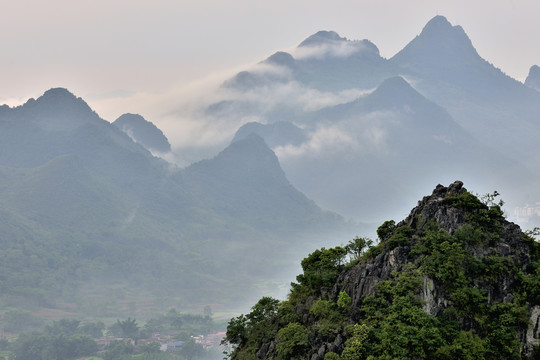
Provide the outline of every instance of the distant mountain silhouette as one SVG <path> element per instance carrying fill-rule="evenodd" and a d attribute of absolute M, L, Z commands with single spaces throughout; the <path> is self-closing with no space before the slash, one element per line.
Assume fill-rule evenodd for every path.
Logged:
<path fill-rule="evenodd" d="M 485 61 L 479 56 L 471 41 L 461 26 L 452 26 L 444 16 L 436 16 L 427 23 L 420 34 L 413 39 L 408 45 L 393 57 L 392 61 L 397 63 L 402 67 L 414 72 L 429 73 L 441 77 L 451 79 L 456 75 L 464 76 L 463 70 L 471 67 L 485 65 Z"/>
<path fill-rule="evenodd" d="M 297 231 L 299 221 L 325 232 L 325 228 L 334 221 L 338 224 L 344 222 L 340 217 L 325 212 L 318 208 L 315 203 L 294 188 L 286 178 L 277 158 L 261 137 L 252 133 L 241 139 L 233 142 L 213 159 L 201 161 L 186 168 L 183 173 L 186 181 L 191 186 L 205 188 L 204 193 L 200 194 L 212 208 L 234 217 L 249 218 L 260 227 L 284 231 L 283 235 L 286 236 Z"/>
<path fill-rule="evenodd" d="M 538 91 L 540 91 L 540 67 L 536 65 L 533 65 L 530 69 L 529 73 L 525 81 L 525 85 Z"/>
<path fill-rule="evenodd" d="M 277 279 L 298 259 L 303 247 L 318 243 L 329 233 L 352 233 L 352 225 L 336 214 L 323 211 L 288 182 L 277 158 L 260 137 L 252 136 L 233 143 L 218 156 L 183 169 L 175 169 L 134 141 L 115 125 L 134 124 L 134 116 L 125 117 L 114 125 L 103 120 L 81 99 L 63 89 L 48 90 L 42 97 L 15 108 L 1 107 L 0 113 L 0 232 L 6 236 L 0 239 L 4 255 L 0 264 L 0 280 L 0 290 L 15 299 L 21 296 L 34 306 L 53 306 L 56 301 L 78 301 L 81 308 L 97 307 L 101 300 L 110 298 L 109 285 L 121 292 L 132 291 L 151 298 L 155 289 L 184 304 L 199 302 L 236 304 L 243 300 L 239 290 L 261 280 L 261 273 L 279 265 L 280 271 L 273 271 L 271 277 Z M 143 129 L 160 132 L 150 123 L 135 117 Z M 93 284 L 100 284 L 90 293 L 80 293 Z"/>
<path fill-rule="evenodd" d="M 250 122 L 239 128 L 234 137 L 233 142 L 247 137 L 251 134 L 254 133 L 262 137 L 268 145 L 269 147 L 273 148 L 286 145 L 299 145 L 306 141 L 307 137 L 304 131 L 290 122 L 278 122 L 264 125 L 256 122 Z"/>
<path fill-rule="evenodd" d="M 149 150 L 161 153 L 166 153 L 171 151 L 171 146 L 168 140 L 161 130 L 157 128 L 154 124 L 146 120 L 141 115 L 128 113 L 122 115 L 112 123 L 115 125 L 129 136 L 136 142 L 142 145 Z"/>
<path fill-rule="evenodd" d="M 297 46 L 297 56 L 284 52 L 277 52 L 260 63 L 282 67 L 289 71 L 289 77 L 284 77 L 281 73 L 245 71 L 240 72 L 230 80 L 225 82 L 224 86 L 242 90 L 266 85 L 270 83 L 287 81 L 292 79 L 308 86 L 325 91 L 332 91 L 356 87 L 369 88 L 376 86 L 380 81 L 386 77 L 399 73 L 392 64 L 380 56 L 378 48 L 369 40 L 353 41 L 341 37 L 333 31 L 321 31 L 308 37 Z"/>
<path fill-rule="evenodd" d="M 340 37 L 336 32 L 332 31 L 320 31 L 312 35 L 307 38 L 299 44 L 299 47 L 312 46 L 318 46 L 330 43 L 339 42 L 346 42 L 347 39 Z"/>
<path fill-rule="evenodd" d="M 299 123 L 312 138 L 306 144 L 299 147 L 308 149 L 329 134 L 336 133 L 345 139 L 319 151 L 307 151 L 301 156 L 284 153 L 280 161 L 291 182 L 324 207 L 362 219 L 372 219 L 387 211 L 385 199 L 395 201 L 396 194 L 400 191 L 413 197 L 417 188 L 427 180 L 431 182 L 457 175 L 468 179 L 475 184 L 482 182 L 485 186 L 501 186 L 492 182 L 495 176 L 501 182 L 524 185 L 521 189 L 532 186 L 531 173 L 523 166 L 497 151 L 480 143 L 455 121 L 447 111 L 418 93 L 402 77 L 394 77 L 386 80 L 373 92 L 352 102 L 322 109 L 299 119 Z M 514 187 L 507 187 L 507 194 L 513 197 L 518 195 Z M 513 171 L 495 175 L 500 166 Z M 527 174 L 521 179 L 515 179 L 515 173 Z M 322 129 L 329 129 L 328 134 Z"/>
<path fill-rule="evenodd" d="M 430 99 L 445 107 L 460 124 L 485 144 L 496 144 L 506 153 L 517 159 L 535 163 L 539 157 L 531 149 L 535 147 L 536 140 L 532 134 L 540 130 L 537 119 L 540 115 L 540 95 L 516 80 L 511 78 L 479 56 L 467 35 L 460 26 L 452 26 L 443 16 L 437 16 L 426 25 L 421 33 L 390 60 L 404 70 L 403 74 L 413 82 L 416 89 Z M 518 142 L 522 146 L 514 146 Z"/>
<path fill-rule="evenodd" d="M 382 58 L 376 46 L 367 40 L 351 41 L 332 31 L 321 31 L 310 36 L 288 53 L 276 52 L 251 70 L 243 72 L 227 83 L 237 96 L 210 106 L 206 115 L 220 119 L 231 119 L 234 124 L 245 118 L 246 124 L 239 129 L 235 138 L 253 131 L 263 137 L 276 152 L 288 177 L 293 184 L 324 207 L 364 220 L 364 216 L 377 216 L 372 204 L 385 197 L 385 192 L 401 189 L 400 194 L 411 194 L 409 201 L 415 201 L 413 192 L 426 178 L 421 169 L 429 169 L 433 177 L 430 182 L 446 183 L 458 177 L 486 192 L 492 191 L 490 184 L 507 193 L 512 205 L 539 201 L 540 191 L 535 190 L 534 182 L 540 178 L 540 155 L 537 138 L 540 128 L 540 93 L 529 87 L 534 77 L 534 67 L 526 86 L 505 74 L 478 54 L 471 40 L 461 26 L 453 26 L 444 16 L 436 16 L 430 20 L 413 40 L 390 59 Z M 306 141 L 293 143 L 287 134 L 273 131 L 273 125 L 281 122 L 292 123 L 291 135 L 300 128 Z M 356 185 L 363 190 L 352 196 Z M 496 183 L 491 181 L 496 178 L 505 179 Z M 395 201 L 396 197 L 388 196 L 389 201 Z M 513 171 L 499 171 L 506 167 Z M 350 94 L 357 94 L 355 101 Z M 252 124 L 254 117 L 259 124 Z"/>

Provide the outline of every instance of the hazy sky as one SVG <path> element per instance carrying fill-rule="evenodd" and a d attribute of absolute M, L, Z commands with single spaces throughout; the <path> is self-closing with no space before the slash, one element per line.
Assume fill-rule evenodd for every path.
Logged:
<path fill-rule="evenodd" d="M 317 30 L 333 30 L 350 39 L 369 39 L 377 45 L 383 57 L 391 57 L 417 35 L 429 19 L 436 15 L 444 15 L 454 25 L 462 25 L 482 57 L 518 80 L 524 80 L 531 65 L 540 63 L 540 0 L 457 0 L 447 1 L 425 0 L 337 0 L 333 1 L 305 0 L 232 0 L 226 1 L 204 0 L 191 1 L 181 0 L 77 0 L 0 0 L 0 103 L 18 104 L 30 97 L 37 97 L 50 87 L 64 87 L 83 98 L 106 120 L 112 121 L 124 112 L 139 112 L 149 120 L 159 123 L 159 118 L 174 101 L 182 102 L 187 97 L 198 96 L 193 83 L 204 83 L 262 60 L 277 50 L 290 49 Z"/>

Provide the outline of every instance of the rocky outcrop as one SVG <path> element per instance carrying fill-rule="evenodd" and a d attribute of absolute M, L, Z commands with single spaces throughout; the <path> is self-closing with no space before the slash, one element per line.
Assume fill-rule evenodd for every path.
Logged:
<path fill-rule="evenodd" d="M 430 196 L 424 197 L 410 213 L 406 219 L 397 224 L 396 228 L 408 225 L 412 230 L 409 243 L 381 253 L 369 260 L 360 262 L 350 270 L 342 273 L 334 286 L 332 295 L 335 299 L 341 291 L 347 292 L 352 300 L 352 319 L 356 320 L 364 298 L 375 294 L 376 285 L 382 281 L 389 280 L 408 266 L 418 264 L 418 255 L 412 255 L 411 250 L 417 239 L 423 236 L 428 223 L 433 223 L 451 235 L 466 224 L 470 210 L 456 205 L 449 199 L 467 192 L 460 180 L 447 187 L 438 185 Z M 479 262 L 494 256 L 502 257 L 523 271 L 532 263 L 529 246 L 523 239 L 524 234 L 516 224 L 506 221 L 501 217 L 500 237 L 485 244 L 472 244 L 468 247 L 469 255 Z M 424 276 L 423 285 L 418 294 L 423 303 L 423 309 L 428 315 L 438 316 L 451 304 L 451 299 L 436 279 Z M 516 288 L 516 279 L 512 273 L 502 276 L 495 282 L 489 282 L 480 277 L 474 280 L 474 286 L 487 292 L 488 304 L 513 302 L 514 296 L 511 290 Z M 540 306 L 533 306 L 530 310 L 530 325 L 528 329 L 522 329 L 518 335 L 522 340 L 524 353 L 530 352 L 534 346 L 540 344 Z M 475 326 L 470 324 L 461 324 L 467 330 Z M 323 359 L 320 355 L 311 360 Z"/>
<path fill-rule="evenodd" d="M 467 191 L 460 180 L 446 186 L 438 185 L 429 196 L 424 197 L 403 221 L 396 224 L 392 221 L 385 222 L 378 230 L 379 244 L 371 248 L 345 270 L 337 275 L 333 287 L 316 289 L 302 286 L 302 277 L 297 278 L 301 285 L 295 284 L 303 293 L 292 291 L 291 295 L 294 312 L 287 315 L 298 331 L 298 339 L 305 335 L 309 341 L 299 343 L 309 360 L 319 360 L 336 357 L 365 359 L 372 355 L 376 358 L 396 358 L 409 351 L 415 359 L 481 357 L 488 359 L 505 358 L 535 359 L 540 349 L 540 246 L 517 226 L 504 218 L 500 203 L 495 202 L 496 193 L 487 196 L 481 200 Z M 265 327 L 275 329 L 276 338 L 261 339 L 257 354 L 258 359 L 284 358 L 279 352 L 281 344 L 279 329 L 291 325 L 278 315 Z M 302 262 L 302 267 L 323 259 L 312 255 Z M 320 262 L 317 272 L 324 272 L 324 262 Z M 293 351 L 294 340 L 289 339 L 289 351 Z M 397 340 L 396 345 L 389 350 L 391 339 Z M 330 257 L 337 248 L 324 254 Z M 429 333 L 441 335 L 429 339 Z M 469 341 L 470 349 L 463 341 Z M 414 336 L 425 331 L 424 335 Z"/>

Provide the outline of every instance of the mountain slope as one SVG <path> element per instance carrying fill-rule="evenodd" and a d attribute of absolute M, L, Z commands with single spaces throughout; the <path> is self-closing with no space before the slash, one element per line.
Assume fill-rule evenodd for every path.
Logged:
<path fill-rule="evenodd" d="M 86 315 L 103 316 L 122 309 L 109 309 L 107 302 L 120 296 L 163 304 L 161 298 L 172 304 L 190 306 L 198 302 L 217 303 L 238 306 L 243 300 L 242 291 L 259 283 L 262 291 L 277 291 L 270 284 L 292 268 L 301 246 L 314 246 L 324 235 L 352 228 L 340 216 L 325 212 L 289 184 L 274 154 L 260 138 L 233 143 L 220 156 L 185 169 L 175 169 L 134 141 L 117 127 L 99 118 L 83 100 L 62 89 L 53 89 L 17 108 L 1 107 L 0 116 L 0 228 L 3 251 L 0 273 L 0 290 L 5 298 L 2 306 L 55 307 L 58 303 L 74 302 Z M 282 269 L 269 277 L 262 274 L 275 266 Z"/>
<path fill-rule="evenodd" d="M 302 128 L 306 141 L 300 144 L 283 144 L 285 136 L 275 150 L 288 177 L 293 184 L 324 207 L 367 221 L 374 221 L 388 211 L 386 203 L 401 208 L 408 202 L 414 201 L 418 187 L 437 181 L 447 181 L 457 175 L 476 186 L 483 186 L 492 189 L 502 183 L 513 184 L 500 189 L 514 199 L 523 198 L 515 189 L 532 188 L 532 176 L 526 168 L 495 150 L 481 144 L 453 119 L 448 112 L 416 91 L 402 77 L 395 77 L 386 80 L 374 91 L 351 102 L 321 109 L 298 117 L 295 123 Z M 265 138 L 276 134 L 261 130 L 271 128 L 274 123 L 251 129 Z M 522 178 L 515 178 L 515 173 L 528 174 Z M 498 171 L 501 167 L 512 170 L 508 172 Z M 242 136 L 239 130 L 235 137 Z M 400 204 L 395 204 L 399 197 Z"/>
<path fill-rule="evenodd" d="M 209 106 L 206 114 L 211 122 L 230 123 L 232 129 L 237 129 L 236 138 L 255 132 L 264 138 L 276 153 L 291 183 L 322 206 L 362 221 L 379 220 L 386 209 L 372 209 L 378 198 L 395 202 L 395 194 L 410 194 L 410 199 L 387 205 L 405 212 L 405 204 L 419 195 L 417 188 L 435 182 L 445 183 L 459 176 L 479 192 L 491 191 L 495 186 L 508 195 L 507 199 L 512 208 L 538 202 L 539 192 L 534 184 L 540 176 L 537 134 L 540 130 L 537 120 L 540 116 L 540 93 L 508 76 L 480 56 L 462 27 L 452 25 L 444 16 L 436 16 L 427 23 L 421 32 L 403 49 L 390 59 L 382 59 L 375 45 L 367 40 L 351 41 L 332 31 L 321 31 L 309 37 L 296 48 L 288 52 L 276 52 L 256 66 L 225 83 L 223 89 L 227 99 Z M 397 78 L 405 80 L 415 91 L 399 85 Z M 290 123 L 288 131 L 278 130 L 278 123 Z M 428 179 L 422 169 L 429 169 Z M 366 192 L 357 189 L 371 189 Z"/>
<path fill-rule="evenodd" d="M 440 79 L 456 81 L 466 81 L 468 75 L 475 71 L 478 66 L 485 66 L 488 68 L 488 63 L 479 56 L 471 41 L 461 26 L 452 26 L 444 16 L 434 16 L 424 27 L 421 33 L 408 43 L 405 48 L 398 52 L 391 60 L 397 63 L 404 68 L 416 73 L 429 74 L 436 76 Z M 469 70 L 469 74 L 462 72 Z M 457 80 L 452 76 L 458 76 Z"/>
<path fill-rule="evenodd" d="M 159 129 L 152 123 L 147 121 L 141 116 L 137 114 L 124 114 L 112 123 L 115 125 L 132 138 L 136 142 L 142 145 L 150 151 L 156 151 L 160 153 L 166 153 L 171 151 L 171 146 L 168 140 L 160 129 Z"/>
<path fill-rule="evenodd" d="M 256 358 L 261 359 L 306 358 L 314 360 L 333 359 L 350 360 L 400 358 L 437 359 L 473 358 L 480 359 L 537 359 L 540 349 L 537 323 L 540 319 L 540 244 L 523 233 L 518 226 L 505 220 L 494 193 L 483 202 L 463 188 L 463 182 L 457 181 L 447 187 L 438 185 L 430 196 L 425 196 L 402 222 L 387 221 L 378 228 L 379 243 L 374 247 L 364 239 L 357 239 L 344 248 L 321 249 L 312 253 L 302 261 L 303 274 L 298 275 L 286 302 L 264 297 L 252 307 L 252 312 L 232 319 L 227 329 L 227 340 L 235 346 L 230 359 Z M 342 265 L 348 250 L 351 257 L 350 264 Z"/>
<path fill-rule="evenodd" d="M 421 33 L 402 50 L 389 60 L 404 70 L 403 74 L 415 84 L 415 88 L 425 96 L 446 108 L 459 123 L 485 144 L 497 144 L 508 154 L 516 159 L 522 159 L 534 166 L 536 171 L 537 158 L 535 150 L 536 139 L 531 135 L 538 132 L 538 125 L 536 120 L 540 114 L 540 94 L 511 78 L 479 56 L 467 35 L 460 26 L 453 26 L 443 16 L 435 16 L 424 28 Z M 519 143 L 519 147 L 514 146 Z"/>
<path fill-rule="evenodd" d="M 251 218 L 253 223 L 262 228 L 271 229 L 278 224 L 284 236 L 289 236 L 296 231 L 300 223 L 304 223 L 323 232 L 325 227 L 333 228 L 332 222 L 341 223 L 342 219 L 334 214 L 323 212 L 316 204 L 294 188 L 287 180 L 276 156 L 268 147 L 262 138 L 254 134 L 250 134 L 244 138 L 234 142 L 214 158 L 196 163 L 185 169 L 182 174 L 185 182 L 191 186 L 206 189 L 200 192 L 205 202 L 209 203 L 211 208 L 237 218 Z"/>

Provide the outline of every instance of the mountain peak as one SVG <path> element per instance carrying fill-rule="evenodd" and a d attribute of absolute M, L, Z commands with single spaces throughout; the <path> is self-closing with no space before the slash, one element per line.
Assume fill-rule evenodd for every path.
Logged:
<path fill-rule="evenodd" d="M 265 62 L 270 64 L 290 67 L 294 65 L 294 61 L 295 61 L 294 57 L 290 54 L 286 52 L 280 51 L 278 51 L 266 59 Z"/>
<path fill-rule="evenodd" d="M 429 101 L 415 90 L 405 79 L 400 76 L 396 76 L 384 80 L 366 99 L 366 105 L 372 110 L 378 109 L 399 108 L 406 105 L 409 106 Z"/>
<path fill-rule="evenodd" d="M 533 65 L 530 69 L 527 77 L 524 84 L 529 87 L 534 89 L 540 91 L 540 67 L 536 65 Z"/>
<path fill-rule="evenodd" d="M 40 97 L 45 99 L 50 98 L 57 98 L 62 97 L 67 98 L 76 99 L 75 95 L 65 88 L 59 88 L 52 88 L 44 92 L 44 94 Z"/>
<path fill-rule="evenodd" d="M 319 31 L 312 35 L 307 38 L 301 43 L 300 43 L 299 47 L 310 46 L 316 46 L 326 44 L 332 42 L 347 41 L 347 39 L 339 36 L 336 32 L 332 31 Z"/>
<path fill-rule="evenodd" d="M 45 106 L 48 108 L 51 107 L 56 107 L 65 108 L 69 107 L 73 108 L 74 107 L 87 110 L 92 111 L 85 101 L 81 98 L 76 96 L 68 90 L 64 88 L 52 88 L 44 92 L 45 93 L 36 100 L 30 99 L 26 104 L 33 104 Z"/>
<path fill-rule="evenodd" d="M 252 133 L 241 139 L 231 142 L 231 144 L 212 159 L 200 161 L 191 165 L 184 170 L 193 175 L 197 182 L 215 182 L 212 188 L 217 191 L 222 187 L 236 186 L 240 186 L 243 192 L 255 191 L 258 186 L 269 189 L 277 185 L 282 186 L 290 186 L 275 154 L 267 145 L 262 137 L 256 134 Z"/>
<path fill-rule="evenodd" d="M 350 40 L 344 37 L 339 36 L 335 31 L 319 31 L 301 42 L 297 49 L 300 50 L 299 58 L 304 58 L 308 53 L 309 57 L 324 57 L 324 55 L 328 55 L 335 57 L 347 58 L 354 54 L 369 58 L 374 57 L 379 59 L 380 55 L 379 50 L 376 45 L 367 39 L 361 40 Z"/>
<path fill-rule="evenodd" d="M 223 151 L 223 153 L 227 152 L 242 153 L 246 154 L 248 156 L 259 154 L 267 155 L 273 153 L 264 140 L 261 136 L 255 133 L 251 133 L 243 137 L 235 140 L 231 142 L 230 146 Z M 251 150 L 249 152 L 245 152 L 246 148 Z"/>
<path fill-rule="evenodd" d="M 443 16 L 437 15 L 430 20 L 424 27 L 419 37 L 429 37 L 446 38 L 450 37 L 458 39 L 465 42 L 470 43 L 470 40 L 461 26 L 458 25 L 454 26 Z"/>
<path fill-rule="evenodd" d="M 447 19 L 446 17 L 439 15 L 438 15 L 429 20 L 428 22 L 424 27 L 424 28 L 421 33 L 427 33 L 437 31 L 446 31 L 451 30 L 453 26 L 451 24 Z M 458 28 L 460 28 L 459 25 Z"/>
<path fill-rule="evenodd" d="M 440 68 L 454 68 L 460 65 L 466 65 L 481 59 L 469 38 L 461 26 L 452 26 L 448 20 L 443 16 L 434 16 L 425 26 L 419 35 L 414 38 L 409 44 L 392 58 L 392 60 L 403 66 L 408 67 L 431 68 L 438 72 Z"/>
<path fill-rule="evenodd" d="M 244 177 L 253 179 L 256 178 L 261 182 L 265 178 L 271 178 L 284 183 L 288 183 L 277 157 L 273 151 L 268 146 L 262 137 L 254 133 L 251 133 L 246 136 L 233 142 L 209 162 L 221 164 L 224 178 L 231 179 L 237 179 Z"/>
<path fill-rule="evenodd" d="M 390 89 L 393 91 L 396 89 L 401 90 L 412 91 L 410 90 L 415 91 L 410 85 L 403 77 L 399 76 L 394 76 L 383 81 L 375 91 L 386 91 Z"/>
<path fill-rule="evenodd" d="M 24 112 L 29 118 L 40 123 L 45 128 L 52 130 L 68 130 L 88 122 L 103 121 L 89 106 L 82 98 L 76 96 L 65 88 L 52 88 L 45 91 L 43 95 L 36 99 L 30 99 L 22 106 L 18 108 L 18 111 Z"/>
<path fill-rule="evenodd" d="M 122 115 L 112 123 L 116 126 L 136 142 L 147 148 L 148 150 L 163 153 L 171 152 L 171 146 L 168 140 L 161 130 L 152 123 L 153 122 L 148 121 L 138 114 L 133 114 L 127 113 Z"/>
<path fill-rule="evenodd" d="M 267 145 L 272 148 L 285 145 L 292 144 L 297 146 L 307 140 L 307 137 L 303 130 L 290 122 L 282 121 L 268 124 L 263 124 L 256 122 L 250 122 L 245 124 L 238 129 L 233 139 L 233 142 L 243 139 L 251 134 L 255 134 L 263 138 Z"/>

